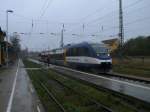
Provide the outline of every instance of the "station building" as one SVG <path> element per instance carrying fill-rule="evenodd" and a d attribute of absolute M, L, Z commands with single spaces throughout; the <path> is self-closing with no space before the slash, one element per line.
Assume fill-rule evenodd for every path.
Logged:
<path fill-rule="evenodd" d="M 1 30 L 1 27 L 0 30 L 0 65 L 1 67 L 4 63 L 5 65 L 6 59 L 6 41 L 5 43 L 4 39 L 6 35 L 6 33 Z"/>
<path fill-rule="evenodd" d="M 1 27 L 0 30 L 0 66 L 5 65 L 7 60 L 5 59 L 7 58 L 6 51 L 6 46 L 8 46 L 8 54 L 10 55 L 10 59 L 12 56 L 12 52 L 11 54 L 12 46 L 12 45 L 6 41 L 5 42 L 6 33 L 5 32 L 1 30 Z"/>
<path fill-rule="evenodd" d="M 102 43 L 106 44 L 109 48 L 111 53 L 119 47 L 119 39 L 118 38 L 114 38 L 114 39 L 103 40 Z"/>

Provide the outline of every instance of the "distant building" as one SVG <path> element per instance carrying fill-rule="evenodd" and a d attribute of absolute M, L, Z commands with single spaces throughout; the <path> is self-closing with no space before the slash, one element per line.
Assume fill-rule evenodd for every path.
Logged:
<path fill-rule="evenodd" d="M 6 35 L 6 33 L 1 30 L 1 27 L 0 30 L 0 66 L 5 63 L 5 56 L 6 58 L 5 54 L 6 56 L 5 52 L 6 50 L 5 43 L 4 39 Z"/>
<path fill-rule="evenodd" d="M 114 38 L 114 39 L 103 40 L 102 43 L 106 44 L 110 49 L 110 52 L 112 52 L 118 48 L 119 44 L 119 39 L 118 38 Z"/>
<path fill-rule="evenodd" d="M 5 64 L 6 64 L 6 59 L 7 61 L 6 57 L 7 59 L 6 52 L 6 46 L 8 46 L 8 51 L 10 61 L 12 58 L 12 51 L 11 53 L 12 49 L 12 45 L 9 43 L 5 41 L 6 33 L 5 32 L 1 30 L 1 27 L 0 29 L 0 66 L 1 66 Z"/>

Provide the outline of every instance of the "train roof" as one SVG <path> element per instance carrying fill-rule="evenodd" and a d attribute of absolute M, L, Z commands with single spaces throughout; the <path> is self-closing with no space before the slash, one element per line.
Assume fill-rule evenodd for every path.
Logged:
<path fill-rule="evenodd" d="M 81 47 L 85 46 L 83 47 L 87 46 L 88 47 L 93 44 L 94 46 L 94 44 L 98 44 L 103 47 L 106 47 L 106 45 L 102 43 L 86 42 L 81 42 L 83 43 L 74 44 L 70 44 L 66 45 L 62 48 L 58 48 L 50 50 L 51 51 L 46 51 L 41 53 L 42 55 L 51 54 L 56 54 L 63 53 L 65 49 L 73 48 L 77 47 Z"/>
<path fill-rule="evenodd" d="M 70 48 L 77 47 L 88 46 L 94 44 L 98 44 L 102 46 L 105 46 L 106 48 L 106 45 L 102 43 L 98 43 L 90 42 L 81 42 L 83 43 L 73 44 L 69 44 L 63 47 L 64 48 Z"/>

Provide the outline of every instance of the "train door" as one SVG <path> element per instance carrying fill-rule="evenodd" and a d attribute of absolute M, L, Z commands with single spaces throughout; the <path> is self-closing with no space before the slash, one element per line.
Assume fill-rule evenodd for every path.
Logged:
<path fill-rule="evenodd" d="M 63 58 L 64 62 L 64 66 L 68 65 L 67 64 L 66 56 L 67 50 L 68 49 L 64 49 L 64 56 L 63 54 L 64 60 Z"/>

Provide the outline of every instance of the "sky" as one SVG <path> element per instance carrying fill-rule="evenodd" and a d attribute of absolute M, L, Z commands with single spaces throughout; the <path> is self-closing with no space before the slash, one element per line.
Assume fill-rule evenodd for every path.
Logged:
<path fill-rule="evenodd" d="M 8 31 L 10 36 L 14 32 L 18 32 L 20 36 L 21 44 L 22 48 L 28 48 L 29 50 L 38 51 L 57 48 L 60 46 L 61 35 L 61 31 L 64 23 L 64 44 L 75 43 L 84 42 L 82 41 L 96 42 L 100 43 L 103 40 L 110 39 L 118 37 L 119 27 L 119 0 L 1 0 L 0 15 L 0 26 L 5 32 L 6 28 L 6 10 L 9 9 L 13 10 L 13 13 L 8 13 L 9 21 L 9 26 Z M 143 35 L 150 35 L 150 0 L 122 0 L 123 2 L 124 27 L 125 41 L 131 38 L 135 38 L 136 36 Z M 24 32 L 26 34 L 20 34 Z"/>

